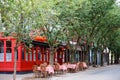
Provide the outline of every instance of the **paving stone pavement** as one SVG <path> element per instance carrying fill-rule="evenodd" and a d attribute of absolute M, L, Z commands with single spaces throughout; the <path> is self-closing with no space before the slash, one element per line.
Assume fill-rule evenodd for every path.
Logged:
<path fill-rule="evenodd" d="M 88 69 L 84 71 L 80 71 L 76 73 L 68 73 L 61 75 L 54 76 L 51 78 L 35 78 L 33 77 L 33 73 L 19 74 L 18 73 L 16 77 L 18 78 L 15 80 L 64 80 L 62 79 L 67 80 L 120 80 L 120 65 L 111 65 L 109 66 L 99 67 L 95 68 L 91 67 Z M 12 77 L 13 79 L 13 74 L 0 74 L 0 80 L 13 80 Z"/>

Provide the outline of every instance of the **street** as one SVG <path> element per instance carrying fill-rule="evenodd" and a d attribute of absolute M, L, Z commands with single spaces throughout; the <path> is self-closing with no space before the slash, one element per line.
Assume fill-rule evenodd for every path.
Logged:
<path fill-rule="evenodd" d="M 120 65 L 113 65 L 109 66 L 96 68 L 93 68 L 85 71 L 81 71 L 77 73 L 69 73 L 65 75 L 63 75 L 60 77 L 55 77 L 51 80 L 64 80 L 62 79 L 67 80 L 120 80 Z"/>
<path fill-rule="evenodd" d="M 61 75 L 54 76 L 51 78 L 48 79 L 51 80 L 64 80 L 62 79 L 67 80 L 120 80 L 120 65 L 109 65 L 111 66 L 107 66 L 95 68 L 91 67 L 88 69 L 84 71 L 80 71 L 76 73 L 68 73 Z M 49 80 L 47 79 L 33 78 L 33 73 L 28 73 L 26 74 L 17 74 L 17 80 Z M 13 74 L 0 74 L 0 80 L 12 80 Z"/>

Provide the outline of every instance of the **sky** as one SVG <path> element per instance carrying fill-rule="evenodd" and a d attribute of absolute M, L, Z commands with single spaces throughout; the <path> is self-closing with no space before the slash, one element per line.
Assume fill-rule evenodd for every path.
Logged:
<path fill-rule="evenodd" d="M 116 1 L 120 3 L 120 0 L 116 0 Z"/>
<path fill-rule="evenodd" d="M 116 0 L 116 4 L 117 2 L 119 6 L 120 4 L 120 0 Z"/>

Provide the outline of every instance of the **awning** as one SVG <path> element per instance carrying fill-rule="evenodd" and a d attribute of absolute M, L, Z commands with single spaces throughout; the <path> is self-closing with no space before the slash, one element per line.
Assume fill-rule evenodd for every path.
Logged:
<path fill-rule="evenodd" d="M 36 46 L 42 47 L 49 48 L 49 44 L 44 42 L 34 41 L 32 41 L 32 43 L 35 47 Z"/>

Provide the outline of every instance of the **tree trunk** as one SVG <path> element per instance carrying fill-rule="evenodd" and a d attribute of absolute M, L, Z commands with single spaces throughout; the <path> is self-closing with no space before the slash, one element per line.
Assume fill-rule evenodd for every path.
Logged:
<path fill-rule="evenodd" d="M 17 59 L 16 61 L 17 57 L 16 59 L 17 55 L 15 51 L 14 56 L 14 71 L 13 76 L 13 80 L 16 80 L 16 73 L 17 63 Z"/>
<path fill-rule="evenodd" d="M 113 63 L 113 54 L 111 54 L 111 66 Z"/>
<path fill-rule="evenodd" d="M 115 64 L 119 64 L 119 54 L 117 52 L 115 55 Z"/>
<path fill-rule="evenodd" d="M 88 47 L 87 52 L 87 64 L 89 68 L 90 62 L 90 49 Z"/>
<path fill-rule="evenodd" d="M 103 66 L 103 52 L 101 52 L 101 66 Z"/>
<path fill-rule="evenodd" d="M 93 66 L 96 67 L 97 65 L 97 49 L 95 49 L 94 52 L 94 61 Z"/>
<path fill-rule="evenodd" d="M 114 63 L 117 64 L 118 62 L 117 57 L 117 53 L 115 53 L 115 59 Z"/>
<path fill-rule="evenodd" d="M 75 60 L 74 54 L 74 50 L 70 50 L 70 56 L 71 54 L 70 61 L 72 64 Z"/>
<path fill-rule="evenodd" d="M 107 65 L 109 65 L 109 53 L 107 53 Z"/>
<path fill-rule="evenodd" d="M 84 54 L 85 56 L 84 51 L 82 51 L 82 62 L 84 62 L 85 60 Z"/>
<path fill-rule="evenodd" d="M 54 52 L 55 52 L 53 47 L 51 47 L 50 50 L 50 64 L 53 65 L 54 63 Z"/>
<path fill-rule="evenodd" d="M 95 52 L 95 62 L 96 68 L 98 66 L 97 63 L 97 50 L 99 49 L 96 49 Z"/>

